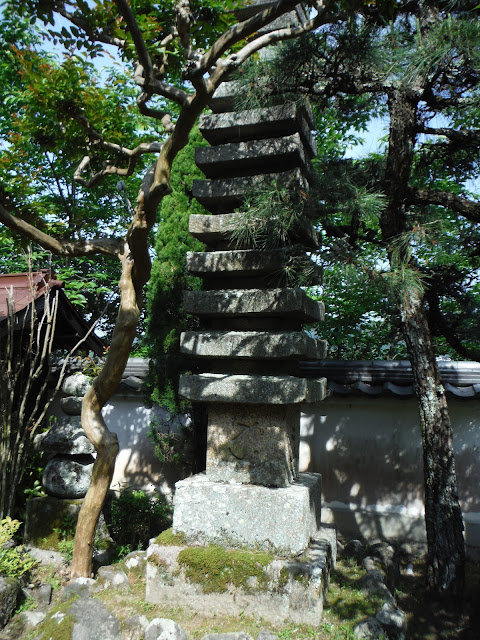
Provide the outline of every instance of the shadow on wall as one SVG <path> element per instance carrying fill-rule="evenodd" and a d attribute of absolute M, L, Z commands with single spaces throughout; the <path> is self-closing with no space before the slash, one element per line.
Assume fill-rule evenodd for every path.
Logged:
<path fill-rule="evenodd" d="M 114 397 L 111 403 L 107 404 L 103 412 L 106 423 L 109 429 L 117 434 L 119 441 L 119 453 L 117 457 L 111 488 L 115 490 L 123 489 L 128 487 L 149 490 L 157 489 L 168 499 L 172 498 L 176 482 L 190 475 L 191 471 L 190 466 L 167 462 L 162 462 L 156 457 L 152 440 L 148 436 L 153 419 L 162 432 L 168 433 L 170 429 L 174 432 L 178 432 L 179 427 L 188 425 L 188 418 L 182 416 L 174 420 L 170 420 L 170 415 L 166 410 L 159 408 L 154 410 L 143 405 L 141 399 L 122 398 Z"/>
<path fill-rule="evenodd" d="M 422 446 L 415 398 L 401 399 L 388 397 L 376 398 L 351 397 L 347 399 L 333 396 L 318 405 L 304 406 L 301 425 L 300 470 L 322 473 L 322 520 L 337 523 L 339 530 L 366 537 L 371 537 L 422 540 L 424 536 Z M 480 425 L 474 422 L 478 402 L 451 399 L 449 403 L 453 426 L 459 496 L 467 525 L 467 542 L 470 530 L 472 539 L 479 536 L 473 532 L 473 525 L 480 515 L 480 498 L 478 494 L 480 479 Z"/>

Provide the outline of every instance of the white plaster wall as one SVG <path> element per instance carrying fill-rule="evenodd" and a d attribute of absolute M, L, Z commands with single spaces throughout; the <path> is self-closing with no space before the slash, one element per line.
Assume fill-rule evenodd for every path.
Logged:
<path fill-rule="evenodd" d="M 160 462 L 155 455 L 154 446 L 148 435 L 153 419 L 163 432 L 168 432 L 169 428 L 176 432 L 180 424 L 185 425 L 189 420 L 183 416 L 172 420 L 167 411 L 158 408 L 155 410 L 144 405 L 140 396 L 122 396 L 116 395 L 104 408 L 102 413 L 109 429 L 117 434 L 119 442 L 119 453 L 117 457 L 111 488 L 115 490 L 128 487 L 143 488 L 147 490 L 159 490 L 168 498 L 172 498 L 175 482 L 188 475 L 188 471 L 177 465 Z"/>
<path fill-rule="evenodd" d="M 423 515 L 423 483 L 422 452 L 416 402 L 414 398 L 400 399 L 393 397 L 370 398 L 359 396 L 345 398 L 334 395 L 318 405 L 304 405 L 301 421 L 300 470 L 322 473 L 322 521 L 335 523 L 345 533 L 367 537 L 398 538 L 422 540 L 425 535 Z M 103 409 L 107 426 L 118 435 L 120 447 L 112 483 L 112 489 L 129 486 L 160 490 L 167 496 L 173 495 L 175 481 L 188 476 L 188 470 L 160 463 L 154 454 L 153 445 L 147 435 L 153 417 L 164 423 L 164 431 L 168 430 L 168 416 L 166 412 L 154 415 L 151 409 L 144 406 L 140 396 L 117 396 Z M 464 513 L 467 543 L 480 547 L 480 399 L 460 400 L 449 398 L 449 406 L 454 432 L 454 440 L 459 495 Z"/>
<path fill-rule="evenodd" d="M 319 405 L 304 406 L 301 423 L 300 470 L 322 473 L 323 520 L 335 522 L 346 533 L 373 537 L 423 539 L 425 535 L 423 501 L 423 475 L 421 437 L 415 399 L 350 397 L 332 396 Z M 464 514 L 467 543 L 480 547 L 480 401 L 450 398 L 449 405 L 453 428 L 459 496 Z"/>

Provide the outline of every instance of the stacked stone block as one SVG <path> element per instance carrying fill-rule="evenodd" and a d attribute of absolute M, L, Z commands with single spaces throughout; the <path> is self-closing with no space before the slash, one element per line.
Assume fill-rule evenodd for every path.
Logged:
<path fill-rule="evenodd" d="M 326 351 L 324 342 L 315 340 L 302 331 L 303 324 L 323 319 L 323 305 L 308 298 L 302 289 L 285 287 L 281 272 L 286 263 L 304 259 L 306 252 L 318 248 L 315 231 L 305 221 L 292 231 L 293 244 L 265 252 L 252 247 L 236 247 L 230 231 L 243 223 L 241 208 L 247 198 L 266 183 L 303 191 L 308 190 L 315 147 L 312 135 L 313 117 L 308 103 L 301 101 L 245 111 L 233 111 L 236 83 L 224 83 L 211 101 L 213 114 L 201 117 L 200 130 L 211 146 L 197 149 L 196 161 L 207 179 L 194 181 L 192 194 L 211 214 L 190 216 L 190 232 L 208 246 L 205 252 L 190 252 L 187 257 L 188 272 L 204 279 L 204 291 L 185 292 L 184 309 L 200 318 L 201 330 L 181 335 L 181 350 L 203 368 L 203 373 L 181 376 L 179 393 L 192 401 L 207 402 L 209 415 L 206 474 L 177 483 L 173 528 L 191 539 L 268 547 L 288 554 L 304 551 L 320 524 L 320 475 L 298 473 L 300 403 L 321 401 L 325 394 L 325 380 L 306 380 L 299 374 L 298 361 L 324 359 Z"/>
<path fill-rule="evenodd" d="M 63 413 L 47 432 L 41 434 L 35 438 L 35 447 L 50 457 L 46 465 L 42 478 L 42 484 L 48 495 L 63 499 L 74 499 L 83 498 L 86 494 L 90 484 L 94 461 L 94 448 L 86 436 L 81 425 L 81 407 L 83 397 L 91 383 L 90 378 L 83 374 L 77 374 L 66 377 L 62 389 L 65 396 L 61 400 L 61 408 Z"/>

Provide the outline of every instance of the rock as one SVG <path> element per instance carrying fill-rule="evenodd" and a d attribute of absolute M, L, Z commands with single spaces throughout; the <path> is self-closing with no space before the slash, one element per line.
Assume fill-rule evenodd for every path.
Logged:
<path fill-rule="evenodd" d="M 65 561 L 63 556 L 60 552 L 53 550 L 46 549 L 42 549 L 32 546 L 26 546 L 26 549 L 30 554 L 36 560 L 45 566 L 51 567 L 54 569 L 59 569 L 65 565 Z"/>
<path fill-rule="evenodd" d="M 61 399 L 61 407 L 64 412 L 65 413 L 70 416 L 80 416 L 81 412 L 81 408 L 83 399 L 82 397 L 69 396 Z"/>
<path fill-rule="evenodd" d="M 50 584 L 41 584 L 38 588 L 34 590 L 33 596 L 38 605 L 43 606 L 48 606 L 51 601 L 53 589 Z"/>
<path fill-rule="evenodd" d="M 380 623 L 374 618 L 368 618 L 368 619 L 356 625 L 353 632 L 355 638 L 359 640 L 383 640 L 385 636 L 384 629 Z"/>
<path fill-rule="evenodd" d="M 150 623 L 145 630 L 144 640 L 188 640 L 185 632 L 178 624 L 171 620 L 163 618 L 154 618 Z"/>
<path fill-rule="evenodd" d="M 387 569 L 394 564 L 395 556 L 395 550 L 393 546 L 385 542 L 378 542 L 373 544 L 369 545 L 368 550 L 368 555 L 374 558 L 377 558 L 384 568 Z"/>
<path fill-rule="evenodd" d="M 379 560 L 371 557 L 372 556 L 366 556 L 362 561 L 362 566 L 367 572 L 372 571 L 378 571 L 383 574 L 381 570 L 381 566 L 382 566 Z"/>
<path fill-rule="evenodd" d="M 93 592 L 97 590 L 97 581 L 91 578 L 80 577 L 70 581 L 64 589 L 62 595 L 62 600 L 67 600 L 76 594 L 80 598 L 89 598 Z"/>
<path fill-rule="evenodd" d="M 356 539 L 352 539 L 344 546 L 344 550 L 343 552 L 345 556 L 349 556 L 358 557 L 363 555 L 365 551 L 365 547 L 361 541 Z"/>
<path fill-rule="evenodd" d="M 132 389 L 139 391 L 142 389 L 143 385 L 143 380 L 140 378 L 136 376 L 129 376 L 123 380 L 123 383 Z"/>
<path fill-rule="evenodd" d="M 46 613 L 39 611 L 27 611 L 22 613 L 22 617 L 24 622 L 27 627 L 32 628 L 38 626 L 46 617 Z"/>
<path fill-rule="evenodd" d="M 116 569 L 111 566 L 104 566 L 99 568 L 98 573 L 98 580 L 102 583 L 103 589 L 110 588 L 116 588 L 116 589 L 129 586 L 129 581 L 127 576 L 124 571 Z"/>
<path fill-rule="evenodd" d="M 83 397 L 91 385 L 91 379 L 84 374 L 80 373 L 79 374 L 69 375 L 64 381 L 62 388 L 63 393 L 67 396 Z"/>
<path fill-rule="evenodd" d="M 398 557 L 393 546 L 385 542 L 376 542 L 368 546 L 368 555 L 379 562 L 386 572 L 386 585 L 393 591 L 395 586 L 398 581 L 399 573 L 399 566 Z"/>
<path fill-rule="evenodd" d="M 42 476 L 42 483 L 47 493 L 52 496 L 60 498 L 81 498 L 85 496 L 89 487 L 92 473 L 94 460 L 91 456 L 87 456 L 83 459 L 73 459 L 66 456 L 58 455 L 48 461 Z"/>
<path fill-rule="evenodd" d="M 125 556 L 124 561 L 125 566 L 129 569 L 140 568 L 144 568 L 146 564 L 146 551 L 134 551 Z"/>
<path fill-rule="evenodd" d="M 81 418 L 78 416 L 72 416 L 68 418 L 64 417 L 59 419 L 48 431 L 40 435 L 35 438 L 35 447 L 43 452 L 60 454 L 79 455 L 86 455 L 94 453 L 95 449 L 86 436 L 81 424 Z"/>
<path fill-rule="evenodd" d="M 394 603 L 394 599 L 384 582 L 384 577 L 383 573 L 377 570 L 369 571 L 361 578 L 357 582 L 360 589 L 368 595 L 377 595 L 381 597 L 386 601 L 390 603 Z"/>
<path fill-rule="evenodd" d="M 376 615 L 376 619 L 384 628 L 387 633 L 390 640 L 404 640 L 406 636 L 406 618 L 404 613 L 393 604 L 389 603 L 385 603 L 380 611 Z"/>
<path fill-rule="evenodd" d="M 32 598 L 38 606 L 48 606 L 50 603 L 53 589 L 51 585 L 43 584 L 35 588 L 26 588 L 22 589 L 25 598 Z"/>
<path fill-rule="evenodd" d="M 20 585 L 17 579 L 6 577 L 0 577 L 0 628 L 4 627 L 8 622 L 12 616 L 16 607 L 17 599 L 20 589 Z"/>
<path fill-rule="evenodd" d="M 76 620 L 73 626 L 72 636 L 72 640 L 118 640 L 120 625 L 118 619 L 99 601 L 92 598 L 85 598 L 74 601 L 68 611 Z"/>
<path fill-rule="evenodd" d="M 93 561 L 96 567 L 103 567 L 111 564 L 111 563 L 114 558 L 114 546 L 112 540 L 112 544 L 106 549 L 94 550 L 93 555 Z"/>
<path fill-rule="evenodd" d="M 125 620 L 123 624 L 123 629 L 121 633 L 121 640 L 143 640 L 144 638 L 145 631 L 149 624 L 148 620 L 145 616 L 141 615 L 135 615 Z"/>

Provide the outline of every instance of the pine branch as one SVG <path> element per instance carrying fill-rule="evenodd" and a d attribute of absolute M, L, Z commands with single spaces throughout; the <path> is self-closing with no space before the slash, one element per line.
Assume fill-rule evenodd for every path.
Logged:
<path fill-rule="evenodd" d="M 430 289 L 427 294 L 428 306 L 429 323 L 436 335 L 441 335 L 452 348 L 461 356 L 467 360 L 480 361 L 480 348 L 468 347 L 464 345 L 459 337 L 457 328 L 448 322 L 441 310 L 438 295 Z"/>
<path fill-rule="evenodd" d="M 407 192 L 406 200 L 409 205 L 439 205 L 452 210 L 460 214 L 472 222 L 480 222 L 480 202 L 473 201 L 461 196 L 458 196 L 448 192 L 442 191 L 438 191 L 431 189 L 418 189 L 410 188 Z"/>
<path fill-rule="evenodd" d="M 465 143 L 480 142 L 480 130 L 473 129 L 471 130 L 457 130 L 449 128 L 439 128 L 429 127 L 419 124 L 417 128 L 417 133 L 432 135 L 443 136 L 454 142 Z"/>

